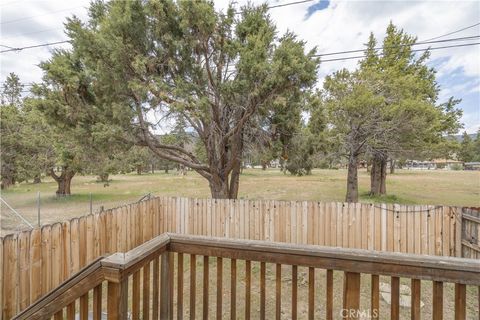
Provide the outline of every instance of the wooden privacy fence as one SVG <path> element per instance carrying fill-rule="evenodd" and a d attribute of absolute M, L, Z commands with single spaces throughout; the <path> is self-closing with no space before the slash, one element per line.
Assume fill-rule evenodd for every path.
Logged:
<path fill-rule="evenodd" d="M 480 261 L 448 257 L 422 256 L 400 253 L 387 253 L 378 254 L 373 251 L 260 241 L 192 236 L 167 233 L 159 236 L 126 253 L 119 253 L 97 260 L 19 314 L 14 320 L 31 320 L 62 319 L 75 320 L 78 309 L 80 319 L 88 319 L 91 313 L 94 319 L 101 319 L 105 312 L 109 320 L 146 319 L 251 319 L 280 319 L 286 316 L 295 320 L 299 317 L 311 319 L 381 319 L 388 318 L 395 320 L 404 319 L 408 316 L 415 320 L 426 318 L 426 309 L 431 312 L 431 318 L 435 320 L 446 318 L 460 320 L 478 318 L 478 291 L 472 286 L 480 286 Z M 401 279 L 404 283 L 409 280 L 412 290 L 408 312 L 401 312 Z M 380 284 L 386 277 L 391 285 L 389 308 L 380 304 Z M 423 286 L 432 287 L 431 304 L 422 309 L 422 300 L 431 295 L 421 290 Z M 343 287 L 335 284 L 339 274 L 343 273 Z M 308 280 L 300 274 L 308 270 Z M 454 296 L 449 294 L 452 283 L 454 287 Z M 308 293 L 301 289 L 308 286 Z M 257 289 L 252 287 L 259 283 Z"/>
<path fill-rule="evenodd" d="M 480 208 L 462 208 L 462 230 L 461 243 L 462 249 L 461 256 L 467 258 L 480 259 Z"/>
<path fill-rule="evenodd" d="M 0 297 L 3 319 L 8 319 L 22 310 L 99 256 L 116 252 L 126 252 L 165 232 L 305 244 L 443 256 L 461 256 L 461 208 L 442 206 L 375 205 L 355 203 L 329 203 L 309 201 L 233 200 L 198 199 L 156 197 L 151 199 L 117 208 L 28 231 L 6 236 L 0 240 L 0 272 Z"/>

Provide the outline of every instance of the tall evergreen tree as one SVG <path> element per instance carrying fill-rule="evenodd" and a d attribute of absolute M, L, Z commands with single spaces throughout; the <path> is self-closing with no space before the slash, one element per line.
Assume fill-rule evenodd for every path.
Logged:
<path fill-rule="evenodd" d="M 170 160 L 193 169 L 208 180 L 212 196 L 216 198 L 237 198 L 245 131 L 252 123 L 252 119 L 266 112 L 277 97 L 307 90 L 315 83 L 318 62 L 313 51 L 305 53 L 305 44 L 290 32 L 278 37 L 275 27 L 268 15 L 266 6 L 245 6 L 237 16 L 232 5 L 224 12 L 216 12 L 212 3 L 205 1 L 186 2 L 162 1 L 119 1 L 105 3 L 98 1 L 91 5 L 89 22 L 83 23 L 74 18 L 67 23 L 67 32 L 74 49 L 70 52 L 57 52 L 50 61 L 42 65 L 48 78 L 75 79 L 73 89 L 68 82 L 57 81 L 60 91 L 75 89 L 78 101 L 88 100 L 79 107 L 76 100 L 64 101 L 60 109 L 52 108 L 50 114 L 60 114 L 64 119 L 77 118 L 80 125 L 90 126 L 94 124 L 120 129 L 124 138 L 135 144 L 148 147 L 161 159 Z M 160 114 L 167 122 L 180 117 L 193 129 L 205 148 L 207 159 L 204 163 L 192 152 L 183 147 L 161 142 L 154 133 L 160 124 L 151 118 L 154 113 Z M 65 56 L 72 58 L 72 65 L 56 74 L 57 67 Z M 94 104 L 88 101 L 91 94 L 96 98 Z"/>
<path fill-rule="evenodd" d="M 376 135 L 366 146 L 372 158 L 371 181 L 371 188 L 370 193 L 373 195 L 386 194 L 387 161 L 396 157 L 408 155 L 413 153 L 420 149 L 430 148 L 441 141 L 445 135 L 456 132 L 460 128 L 459 119 L 462 112 L 454 107 L 459 101 L 452 98 L 446 103 L 437 104 L 439 87 L 435 79 L 435 70 L 425 65 L 431 53 L 427 51 L 418 56 L 412 51 L 412 47 L 416 42 L 416 38 L 407 34 L 390 23 L 387 28 L 381 51 L 375 50 L 376 42 L 371 34 L 366 51 L 366 57 L 360 64 L 360 75 L 371 87 L 375 94 L 383 97 L 382 103 L 376 106 L 381 114 L 378 125 L 383 130 L 377 130 Z"/>

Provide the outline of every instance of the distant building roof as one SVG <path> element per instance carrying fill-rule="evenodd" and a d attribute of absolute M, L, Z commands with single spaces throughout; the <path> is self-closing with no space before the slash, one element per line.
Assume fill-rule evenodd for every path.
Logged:
<path fill-rule="evenodd" d="M 435 163 L 462 163 L 462 161 L 453 160 L 449 159 L 434 159 L 430 162 Z"/>

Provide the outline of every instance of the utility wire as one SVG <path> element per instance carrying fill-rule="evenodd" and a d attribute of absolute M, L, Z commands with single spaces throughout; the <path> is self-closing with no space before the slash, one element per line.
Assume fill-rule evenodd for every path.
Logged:
<path fill-rule="evenodd" d="M 24 33 L 19 33 L 11 35 L 4 37 L 2 38 L 14 38 L 21 37 L 25 36 L 30 35 L 41 33 L 56 30 L 63 30 L 64 28 L 62 27 L 58 28 L 58 27 L 56 28 L 45 29 L 41 30 L 32 32 Z"/>
<path fill-rule="evenodd" d="M 62 41 L 54 42 L 42 44 L 29 46 L 23 47 L 14 48 L 0 51 L 0 53 L 4 53 L 14 51 L 23 51 L 21 50 L 36 48 L 41 47 L 48 46 L 65 43 L 69 43 L 71 41 L 69 40 L 66 40 Z"/>
<path fill-rule="evenodd" d="M 283 4 L 275 5 L 267 7 L 267 9 L 271 9 L 275 8 L 288 6 L 300 4 L 314 1 L 312 0 L 302 0 L 304 1 L 299 1 L 287 3 Z"/>
<path fill-rule="evenodd" d="M 433 41 L 425 41 L 419 42 L 412 44 L 412 46 L 417 45 L 418 45 L 447 42 L 457 41 L 472 40 L 478 38 L 480 38 L 480 34 L 476 36 L 463 37 L 457 38 L 453 38 L 441 40 Z M 319 54 L 315 55 L 317 57 L 333 55 L 344 54 L 348 53 L 365 52 L 365 49 L 356 49 L 358 50 L 353 50 L 336 52 Z M 377 47 L 372 49 L 376 50 L 380 50 L 384 48 L 382 47 Z M 397 47 L 411 46 L 406 44 L 405 44 L 404 45 L 400 45 Z"/>
<path fill-rule="evenodd" d="M 480 41 L 476 43 L 460 44 L 456 45 L 437 47 L 420 49 L 410 50 L 413 52 L 429 51 L 434 50 L 450 48 L 461 47 L 471 46 L 480 44 Z M 364 55 L 360 55 L 362 56 L 357 56 L 341 58 L 337 58 L 331 59 L 321 60 L 321 62 L 339 61 L 355 59 L 359 59 L 367 57 Z M 382 55 L 382 53 L 379 54 Z"/>
<path fill-rule="evenodd" d="M 480 44 L 480 42 L 475 43 L 459 44 L 450 46 L 432 47 L 412 50 L 412 52 L 418 52 L 427 51 L 450 48 L 461 47 L 471 46 Z M 360 55 L 362 56 L 358 56 L 339 58 L 321 60 L 322 63 L 325 62 L 339 61 L 355 59 L 359 59 L 367 57 L 364 55 Z M 25 86 L 33 86 L 37 84 L 35 83 L 28 83 L 24 84 L 21 85 Z M 30 89 L 25 89 L 25 91 L 30 91 Z M 381 56 L 384 53 L 380 53 Z M 67 42 L 69 41 L 64 41 Z"/>
<path fill-rule="evenodd" d="M 2 22 L 1 21 L 0 25 L 4 25 L 14 23 L 21 21 L 27 20 L 43 16 L 50 15 L 56 13 L 63 12 L 79 8 L 84 6 L 78 6 L 76 7 L 70 8 L 54 11 L 48 12 L 43 14 L 32 16 L 21 18 L 16 19 Z"/>
<path fill-rule="evenodd" d="M 314 1 L 315 0 L 300 0 L 302 1 L 298 1 L 281 4 L 271 6 L 267 6 L 267 9 L 272 9 L 282 7 L 290 6 L 294 5 L 301 4 Z M 235 14 L 240 14 L 243 12 L 241 11 L 236 11 Z"/>
<path fill-rule="evenodd" d="M 457 33 L 474 27 L 480 25 L 480 22 L 477 23 L 469 26 L 468 26 L 452 32 L 435 37 L 428 39 L 422 41 L 427 41 L 434 40 L 440 38 Z"/>

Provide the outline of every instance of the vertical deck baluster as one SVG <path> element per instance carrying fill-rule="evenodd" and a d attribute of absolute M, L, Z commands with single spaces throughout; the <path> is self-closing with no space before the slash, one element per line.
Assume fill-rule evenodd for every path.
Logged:
<path fill-rule="evenodd" d="M 343 303 L 343 312 L 344 312 L 343 316 L 347 319 L 357 319 L 360 305 L 360 273 L 346 272 L 344 274 Z"/>
<path fill-rule="evenodd" d="M 169 252 L 167 253 L 169 269 L 168 285 L 169 295 L 168 293 L 169 299 L 168 301 L 169 305 L 169 311 L 170 309 L 169 319 L 173 320 L 174 301 L 173 296 L 174 298 L 174 274 L 175 256 L 174 252 Z"/>
<path fill-rule="evenodd" d="M 379 319 L 379 304 L 380 300 L 379 291 L 379 275 L 371 275 L 371 318 L 374 319 Z"/>
<path fill-rule="evenodd" d="M 298 285 L 297 286 L 298 278 L 298 266 L 294 265 L 292 267 L 292 286 L 291 291 L 292 289 L 292 294 L 291 299 L 292 297 L 291 306 L 291 313 L 292 311 L 291 318 L 292 320 L 296 320 L 297 318 L 297 303 L 298 299 L 297 295 Z"/>
<path fill-rule="evenodd" d="M 221 257 L 217 257 L 217 290 L 216 295 L 217 299 L 216 312 L 216 318 L 218 319 L 222 319 L 223 289 L 223 260 Z"/>
<path fill-rule="evenodd" d="M 231 289 L 230 310 L 230 317 L 232 320 L 236 319 L 236 259 L 231 259 Z"/>
<path fill-rule="evenodd" d="M 443 318 L 443 282 L 435 281 L 433 281 L 433 287 L 432 308 L 432 319 L 435 320 L 442 320 Z"/>
<path fill-rule="evenodd" d="M 73 302 L 67 306 L 67 313 L 66 311 L 67 320 L 75 320 L 75 316 L 76 310 L 75 302 Z"/>
<path fill-rule="evenodd" d="M 153 287 L 152 292 L 153 290 L 152 299 L 152 319 L 156 320 L 159 319 L 159 280 L 160 282 L 159 271 L 160 266 L 159 262 L 159 258 L 158 257 L 153 260 Z"/>
<path fill-rule="evenodd" d="M 309 286 L 308 293 L 308 320 L 312 320 L 316 317 L 314 317 L 315 313 L 315 302 L 314 304 L 315 296 L 315 268 L 311 267 L 309 269 L 309 277 L 308 282 Z"/>
<path fill-rule="evenodd" d="M 400 278 L 398 277 L 391 277 L 391 319 L 394 320 L 398 320 L 399 318 L 400 304 L 399 305 L 400 295 Z"/>
<path fill-rule="evenodd" d="M 421 280 L 417 279 L 412 279 L 411 282 L 411 292 L 411 319 L 414 320 L 419 320 L 421 316 L 420 310 L 421 304 Z"/>
<path fill-rule="evenodd" d="M 326 270 L 326 319 L 328 320 L 332 320 L 333 318 L 333 270 Z"/>
<path fill-rule="evenodd" d="M 63 320 L 63 309 L 55 313 L 53 318 L 55 319 L 53 320 Z"/>
<path fill-rule="evenodd" d="M 245 319 L 250 319 L 251 309 L 251 261 L 247 260 L 245 263 Z"/>
<path fill-rule="evenodd" d="M 132 320 L 139 320 L 140 318 L 140 280 L 141 276 L 140 269 L 133 274 L 132 285 Z"/>
<path fill-rule="evenodd" d="M 177 266 L 178 270 L 177 271 L 177 318 L 178 320 L 182 320 L 183 318 L 183 298 L 184 276 L 184 264 L 183 253 L 178 253 Z"/>
<path fill-rule="evenodd" d="M 149 320 L 150 318 L 150 271 L 151 265 L 149 261 L 143 268 L 143 301 L 142 306 L 143 310 L 142 313 L 142 320 Z"/>
<path fill-rule="evenodd" d="M 94 288 L 93 293 L 93 319 L 96 320 L 101 320 L 102 310 L 102 284 L 100 284 Z"/>
<path fill-rule="evenodd" d="M 89 303 L 88 297 L 88 293 L 80 297 L 80 320 L 88 320 L 88 301 Z"/>
<path fill-rule="evenodd" d="M 173 270 L 173 266 L 172 261 L 173 257 L 173 253 L 169 252 L 165 252 L 161 254 L 161 258 L 160 289 L 160 319 L 171 319 L 173 316 L 173 311 L 171 307 L 173 300 L 172 294 L 172 290 Z"/>
<path fill-rule="evenodd" d="M 261 262 L 260 267 L 260 318 L 261 320 L 265 320 L 266 310 L 265 311 L 266 301 L 266 264 L 265 262 Z"/>
<path fill-rule="evenodd" d="M 464 284 L 457 284 L 459 283 L 455 284 L 455 320 L 462 320 L 466 319 L 466 285 Z"/>
<path fill-rule="evenodd" d="M 196 294 L 196 255 L 191 253 L 190 258 L 190 309 L 190 319 L 195 319 Z"/>
<path fill-rule="evenodd" d="M 203 318 L 204 320 L 208 319 L 209 299 L 209 258 L 208 256 L 204 256 L 203 265 Z"/>
<path fill-rule="evenodd" d="M 281 316 L 281 264 L 276 264 L 276 313 L 275 311 L 276 319 L 279 320 L 280 320 Z"/>

